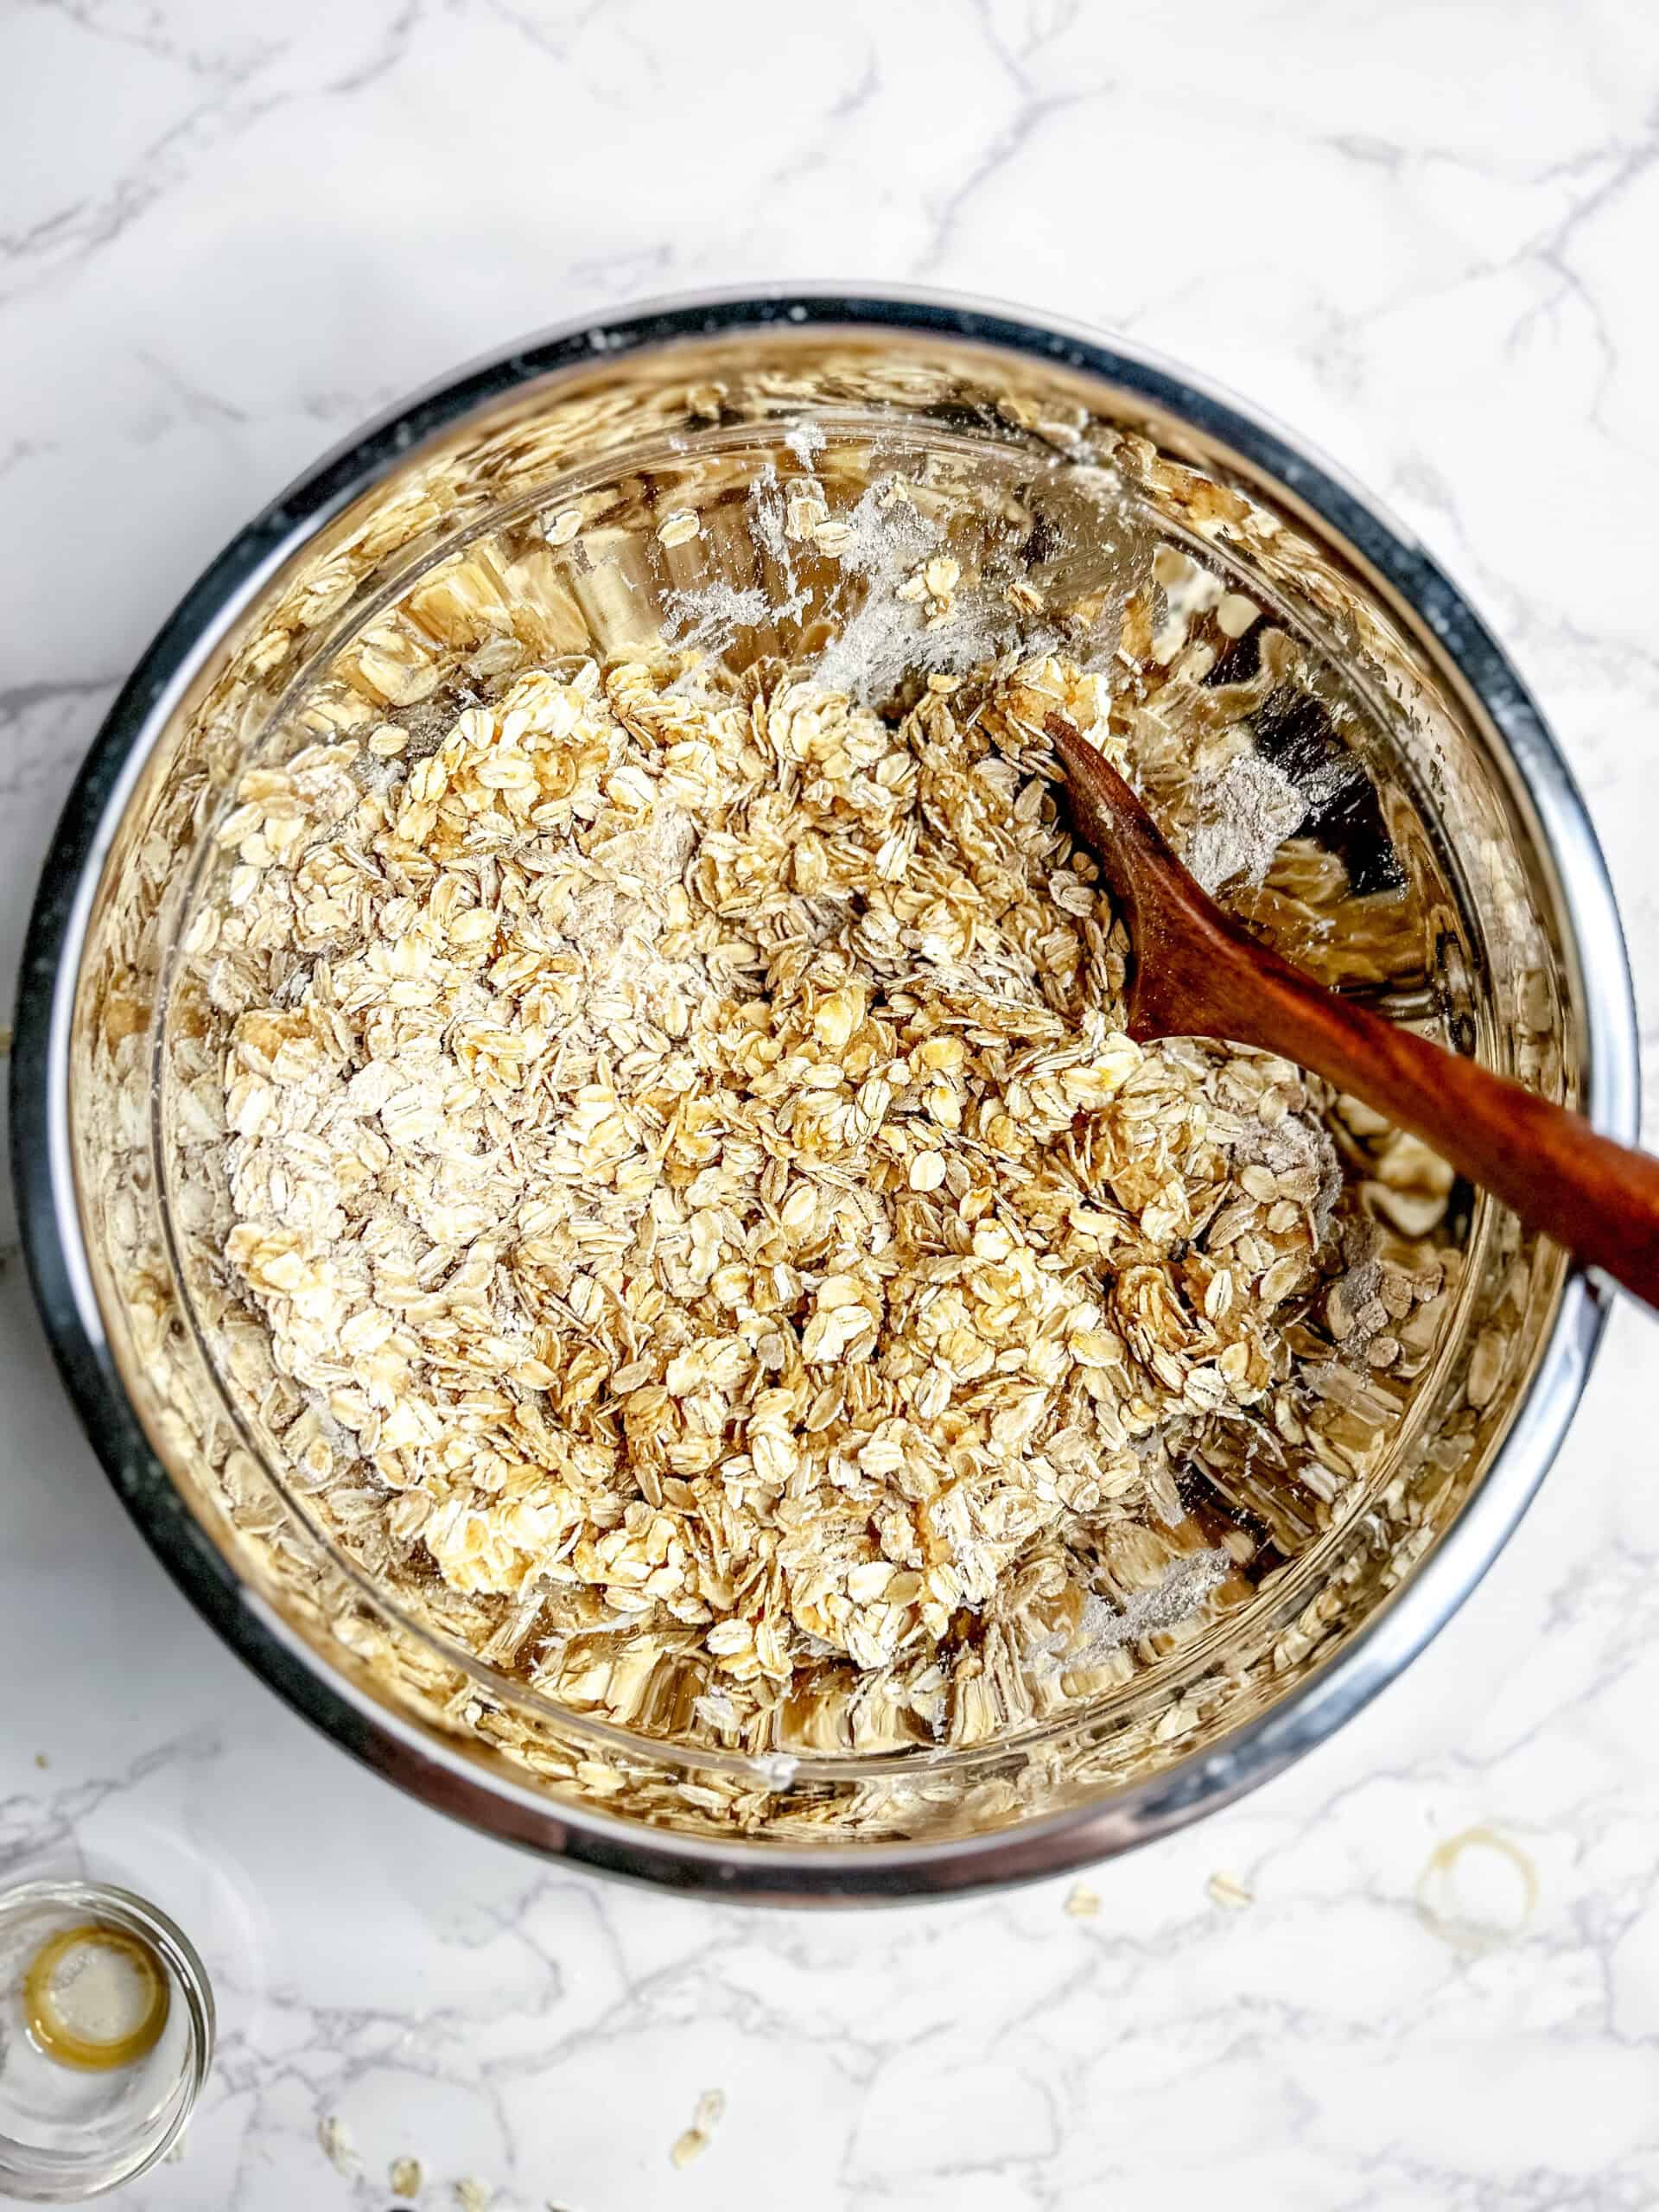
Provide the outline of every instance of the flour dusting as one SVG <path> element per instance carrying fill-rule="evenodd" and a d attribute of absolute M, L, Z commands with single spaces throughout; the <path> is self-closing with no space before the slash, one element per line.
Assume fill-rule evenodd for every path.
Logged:
<path fill-rule="evenodd" d="M 1257 753 L 1234 755 L 1218 778 L 1200 793 L 1198 817 L 1189 833 L 1184 858 L 1187 868 L 1204 889 L 1211 893 L 1240 882 L 1257 887 L 1264 880 L 1281 845 L 1300 829 L 1309 811 L 1308 800 L 1295 783 Z"/>
<path fill-rule="evenodd" d="M 703 651 L 721 651 L 729 645 L 738 628 L 757 627 L 775 619 L 779 612 L 765 589 L 759 586 L 741 589 L 721 580 L 690 589 L 674 591 L 666 595 L 665 607 L 669 620 L 665 634 L 669 644 Z"/>
<path fill-rule="evenodd" d="M 1217 1548 L 1188 1554 L 1173 1562 L 1160 1580 L 1151 1588 L 1134 1593 L 1121 1607 L 1097 1593 L 1087 1597 L 1073 1638 L 1050 1637 L 1045 1648 L 1050 1674 L 1088 1670 L 1112 1652 L 1176 1624 L 1194 1614 L 1232 1571 L 1233 1563 L 1225 1549 Z"/>

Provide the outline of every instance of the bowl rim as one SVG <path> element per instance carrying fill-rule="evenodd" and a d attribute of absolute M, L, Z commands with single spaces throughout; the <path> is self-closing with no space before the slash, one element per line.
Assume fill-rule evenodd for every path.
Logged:
<path fill-rule="evenodd" d="M 1552 1462 L 1581 1393 L 1610 1309 L 1608 1287 L 1592 1274 L 1570 1268 L 1534 1376 L 1488 1474 L 1421 1567 L 1344 1648 L 1282 1701 L 1210 1747 L 1099 1801 L 1014 1827 L 947 1841 L 809 1847 L 707 1840 L 624 1821 L 543 1796 L 480 1752 L 421 1729 L 338 1670 L 324 1675 L 305 1642 L 259 1592 L 240 1581 L 156 1458 L 114 1365 L 97 1303 L 75 1198 L 67 1118 L 68 1028 L 93 893 L 127 799 L 167 718 L 207 656 L 274 573 L 359 493 L 475 409 L 519 388 L 601 358 L 769 328 L 942 336 L 1082 372 L 1189 425 L 1259 469 L 1354 550 L 1434 639 L 1506 745 L 1559 880 L 1580 986 L 1586 1037 L 1584 1108 L 1598 1131 L 1628 1143 L 1638 1127 L 1638 1033 L 1630 968 L 1608 870 L 1574 779 L 1527 689 L 1484 623 L 1410 531 L 1334 465 L 1255 407 L 1129 340 L 975 298 L 923 289 L 824 284 L 703 293 L 645 302 L 621 317 L 582 315 L 486 356 L 394 405 L 325 454 L 240 531 L 184 594 L 114 702 L 75 779 L 50 843 L 22 953 L 10 1079 L 12 1171 L 24 1255 L 53 1354 L 80 1422 L 127 1510 L 180 1589 L 232 1649 L 304 1718 L 357 1758 L 438 1809 L 540 1853 L 682 1891 L 779 1903 L 853 1903 L 955 1894 L 1056 1875 L 1162 1835 L 1261 1785 L 1353 1716 L 1402 1671 L 1466 1599 L 1510 1538 Z"/>

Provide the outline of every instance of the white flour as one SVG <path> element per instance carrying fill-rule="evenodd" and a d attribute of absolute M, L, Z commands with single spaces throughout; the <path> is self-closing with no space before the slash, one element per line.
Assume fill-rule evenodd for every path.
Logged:
<path fill-rule="evenodd" d="M 811 477 L 782 480 L 770 464 L 754 480 L 749 499 L 750 531 L 756 548 L 779 571 L 781 597 L 758 585 L 740 588 L 722 580 L 669 594 L 670 642 L 715 655 L 728 649 L 739 629 L 795 621 L 814 603 L 814 589 L 800 577 L 800 563 L 808 556 L 837 562 L 845 582 L 832 588 L 828 613 L 845 613 L 838 632 L 819 653 L 812 673 L 825 688 L 874 707 L 887 701 L 907 676 L 964 672 L 992 662 L 1012 638 L 1014 626 L 1001 594 L 988 595 L 976 607 L 971 583 L 943 621 L 934 600 L 901 596 L 902 589 L 947 543 L 941 524 L 919 512 L 900 480 L 888 476 L 872 485 L 851 509 L 830 515 L 834 535 L 791 537 L 789 502 L 818 488 Z M 791 452 L 809 467 L 826 442 L 817 425 L 798 425 L 785 441 Z"/>
<path fill-rule="evenodd" d="M 1300 828 L 1308 812 L 1308 799 L 1289 777 L 1253 751 L 1234 756 L 1217 779 L 1200 792 L 1198 817 L 1189 833 L 1183 857 L 1190 872 L 1208 893 L 1240 882 L 1258 887 L 1265 879 L 1281 843 Z"/>
<path fill-rule="evenodd" d="M 1075 1637 L 1070 1642 L 1057 1635 L 1043 1649 L 1049 1673 L 1086 1671 L 1111 1652 L 1178 1624 L 1193 1614 L 1232 1571 L 1233 1562 L 1224 1548 L 1187 1554 L 1172 1563 L 1160 1580 L 1151 1588 L 1134 1593 L 1121 1608 L 1096 1593 L 1086 1599 Z"/>

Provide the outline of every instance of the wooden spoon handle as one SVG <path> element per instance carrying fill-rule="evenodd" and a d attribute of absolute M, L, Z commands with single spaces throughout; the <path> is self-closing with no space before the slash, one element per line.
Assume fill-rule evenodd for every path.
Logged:
<path fill-rule="evenodd" d="M 1212 968 L 1208 988 L 1219 1015 L 1224 1001 L 1229 1018 L 1224 1034 L 1297 1062 L 1362 1099 L 1417 1135 L 1469 1179 L 1493 1192 L 1528 1222 L 1659 1309 L 1659 1160 L 1599 1135 L 1584 1119 L 1314 983 L 1248 938 L 1248 971 L 1227 991 Z M 1243 948 L 1231 943 L 1221 958 L 1239 959 Z"/>

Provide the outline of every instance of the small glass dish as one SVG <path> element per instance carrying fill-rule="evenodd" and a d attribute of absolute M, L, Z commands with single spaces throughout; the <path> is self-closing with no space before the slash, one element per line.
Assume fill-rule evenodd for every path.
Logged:
<path fill-rule="evenodd" d="M 214 2008 L 207 1976 L 197 1952 L 175 1923 L 154 1905 L 123 1888 L 85 1881 L 35 1880 L 0 1893 L 0 2196 L 45 2203 L 79 2202 L 132 2180 L 165 2156 L 181 2133 L 208 2069 L 214 2041 Z"/>

